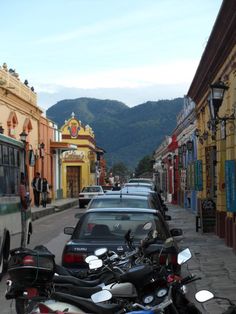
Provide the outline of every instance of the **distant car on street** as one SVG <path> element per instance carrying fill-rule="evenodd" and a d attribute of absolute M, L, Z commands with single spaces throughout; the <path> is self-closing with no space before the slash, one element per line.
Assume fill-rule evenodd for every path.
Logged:
<path fill-rule="evenodd" d="M 81 192 L 79 194 L 79 207 L 82 208 L 86 206 L 94 196 L 100 195 L 104 195 L 104 190 L 103 192 L 102 186 L 98 185 L 90 185 L 92 186 L 87 186 L 83 188 Z"/>
<path fill-rule="evenodd" d="M 133 182 L 132 182 L 128 182 L 130 183 L 127 183 L 123 186 L 126 187 L 131 187 L 144 188 L 154 190 L 154 184 L 150 183 Z"/>
<path fill-rule="evenodd" d="M 110 192 L 103 195 L 95 196 L 89 203 L 87 207 L 87 209 L 98 208 L 147 208 L 159 210 L 160 209 L 154 201 L 154 200 L 150 194 L 151 193 L 148 193 L 141 195 L 116 193 L 115 193 Z"/>
<path fill-rule="evenodd" d="M 165 264 L 167 256 L 170 264 L 177 267 L 177 255 L 179 250 L 175 239 L 173 247 L 167 254 L 163 246 L 167 238 L 178 236 L 182 234 L 182 229 L 172 229 L 170 230 L 168 225 L 164 220 L 162 215 L 157 211 L 152 209 L 134 208 L 98 208 L 88 210 L 82 215 L 75 228 L 73 227 L 68 227 L 64 228 L 64 233 L 72 236 L 70 239 L 65 245 L 62 256 L 62 265 L 70 269 L 86 269 L 88 266 L 85 260 L 86 256 L 93 254 L 96 249 L 104 247 L 117 253 L 117 254 L 121 254 L 128 250 L 128 248 L 125 242 L 125 234 L 127 234 L 128 230 L 131 230 L 134 238 L 134 244 L 139 245 L 141 240 L 147 236 L 142 228 L 147 222 L 152 224 L 152 230 L 157 236 L 155 237 L 156 251 L 158 257 L 161 251 L 160 263 Z"/>

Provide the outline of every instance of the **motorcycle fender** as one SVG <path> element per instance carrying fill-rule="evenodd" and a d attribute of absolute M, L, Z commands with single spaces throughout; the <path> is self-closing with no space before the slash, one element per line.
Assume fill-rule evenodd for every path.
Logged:
<path fill-rule="evenodd" d="M 116 297 L 121 297 L 130 298 L 137 297 L 137 292 L 135 287 L 132 283 L 126 282 L 124 283 L 115 283 L 104 286 L 103 289 L 109 290 L 115 298 Z"/>
<path fill-rule="evenodd" d="M 77 307 L 67 303 L 54 300 L 46 300 L 48 301 L 40 302 L 40 303 L 45 305 L 53 312 L 58 311 L 62 311 L 62 312 L 66 309 L 68 309 L 67 313 L 77 313 L 84 314 L 87 312 L 84 312 L 80 309 Z M 34 310 L 33 313 L 35 313 Z"/>

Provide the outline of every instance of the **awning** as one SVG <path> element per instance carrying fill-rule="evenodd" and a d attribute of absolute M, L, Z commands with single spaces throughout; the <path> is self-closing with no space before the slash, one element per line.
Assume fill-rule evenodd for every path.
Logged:
<path fill-rule="evenodd" d="M 61 152 L 71 150 L 75 150 L 77 149 L 77 145 L 72 144 L 64 142 L 59 142 L 51 141 L 50 144 L 50 149 L 55 150 L 60 150 Z"/>

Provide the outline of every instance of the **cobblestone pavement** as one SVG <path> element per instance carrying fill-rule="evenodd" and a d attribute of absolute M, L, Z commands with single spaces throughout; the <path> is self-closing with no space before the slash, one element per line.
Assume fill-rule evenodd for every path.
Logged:
<path fill-rule="evenodd" d="M 177 206 L 168 203 L 169 213 L 173 219 L 169 222 L 170 228 L 175 227 L 182 228 L 183 232 L 183 236 L 179 243 L 180 248 L 184 248 L 188 247 L 191 251 L 192 257 L 184 267 L 186 267 L 190 273 L 201 277 L 202 279 L 191 284 L 195 287 L 190 289 L 197 291 L 203 289 L 207 289 L 214 293 L 215 296 L 226 297 L 228 298 L 236 304 L 236 256 L 232 250 L 232 248 L 227 247 L 224 241 L 212 233 L 206 233 L 202 234 L 200 230 L 196 233 L 195 224 L 195 215 L 191 212 L 178 206 Z M 227 301 L 213 299 L 203 304 L 203 313 L 212 314 L 221 314 L 229 305 Z"/>

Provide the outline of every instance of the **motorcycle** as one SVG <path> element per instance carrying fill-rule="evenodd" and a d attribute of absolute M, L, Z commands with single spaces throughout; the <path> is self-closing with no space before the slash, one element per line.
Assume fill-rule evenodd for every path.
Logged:
<path fill-rule="evenodd" d="M 134 305 L 139 309 L 148 309 L 152 307 L 160 312 L 160 308 L 173 307 L 173 303 L 180 304 L 180 292 L 184 282 L 174 275 L 168 267 L 168 260 L 164 266 L 157 262 L 154 265 L 150 257 L 156 250 L 151 233 L 141 244 L 137 249 L 133 245 L 131 233 L 127 233 L 126 238 L 131 250 L 122 257 L 113 252 L 109 252 L 105 249 L 97 250 L 93 256 L 87 257 L 92 278 L 95 276 L 96 280 L 82 280 L 70 275 L 55 275 L 55 269 L 54 256 L 49 252 L 37 252 L 26 249 L 20 249 L 12 253 L 12 257 L 9 264 L 9 271 L 12 281 L 9 281 L 8 290 L 6 294 L 6 298 L 15 298 L 17 314 L 28 313 L 47 313 L 45 309 L 63 311 L 66 309 L 73 312 L 80 311 L 98 313 L 121 313 L 125 307 L 126 312 L 134 309 Z M 112 301 L 102 298 L 101 304 L 96 304 L 91 300 L 93 295 L 97 293 L 102 293 L 106 291 L 110 292 L 112 296 Z M 178 263 L 181 264 L 191 258 L 191 252 L 187 249 L 178 255 Z M 168 249 L 172 244 L 172 240 L 168 239 L 162 249 Z M 109 280 L 101 281 L 101 277 L 106 279 L 107 274 L 111 274 Z M 194 278 L 188 278 L 190 282 Z"/>

